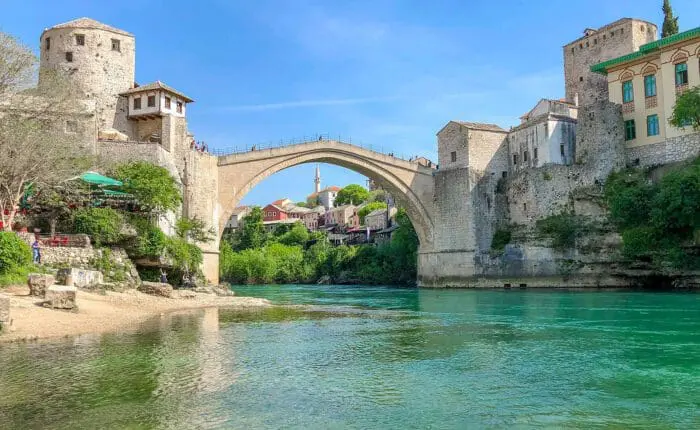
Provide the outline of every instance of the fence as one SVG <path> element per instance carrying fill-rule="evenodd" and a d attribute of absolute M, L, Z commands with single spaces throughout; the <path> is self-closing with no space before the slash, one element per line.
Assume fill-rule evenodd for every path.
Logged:
<path fill-rule="evenodd" d="M 387 155 L 407 161 L 411 161 L 403 154 L 399 154 L 389 151 L 385 152 L 383 145 L 368 145 L 356 140 L 354 141 L 349 137 L 345 138 L 339 135 L 333 135 L 327 134 L 316 134 L 292 139 L 264 142 L 252 145 L 244 145 L 222 148 L 209 149 L 208 153 L 218 156 L 223 156 L 249 152 L 279 148 L 295 145 L 320 141 L 335 141 L 356 146 L 375 153 L 383 155 Z"/>

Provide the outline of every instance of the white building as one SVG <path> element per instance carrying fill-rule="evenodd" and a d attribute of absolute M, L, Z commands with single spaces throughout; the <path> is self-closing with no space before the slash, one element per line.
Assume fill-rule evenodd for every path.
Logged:
<path fill-rule="evenodd" d="M 235 230 L 241 226 L 243 218 L 251 212 L 251 208 L 247 206 L 237 206 L 233 211 L 231 216 L 225 225 L 225 229 Z"/>
<path fill-rule="evenodd" d="M 546 164 L 562 164 L 569 165 L 573 163 L 575 153 L 576 127 L 578 107 L 565 101 L 557 100 L 541 99 L 534 108 L 521 117 L 521 124 L 512 128 L 508 134 L 508 147 L 510 172 L 516 172 L 523 169 L 539 167 Z"/>

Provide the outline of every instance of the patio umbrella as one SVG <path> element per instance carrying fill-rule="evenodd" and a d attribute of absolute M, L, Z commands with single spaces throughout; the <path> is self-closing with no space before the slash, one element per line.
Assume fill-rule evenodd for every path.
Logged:
<path fill-rule="evenodd" d="M 122 186 L 123 184 L 122 182 L 112 178 L 107 177 L 95 172 L 90 171 L 83 173 L 79 178 L 90 184 L 101 186 Z"/>

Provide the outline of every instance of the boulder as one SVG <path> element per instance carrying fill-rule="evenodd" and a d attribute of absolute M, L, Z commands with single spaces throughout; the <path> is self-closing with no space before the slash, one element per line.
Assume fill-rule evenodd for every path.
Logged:
<path fill-rule="evenodd" d="M 99 271 L 76 268 L 67 268 L 65 269 L 60 269 L 57 274 L 57 280 L 59 284 L 81 288 L 92 288 L 104 283 L 103 274 Z"/>
<path fill-rule="evenodd" d="M 30 295 L 40 297 L 44 297 L 46 289 L 51 286 L 55 284 L 55 279 L 53 275 L 47 274 L 41 274 L 33 273 L 28 275 L 28 284 L 30 291 Z"/>
<path fill-rule="evenodd" d="M 213 286 L 212 289 L 214 293 L 218 296 L 235 296 L 235 291 L 231 290 L 229 286 L 225 285 L 221 285 L 217 286 Z"/>
<path fill-rule="evenodd" d="M 164 283 L 152 282 L 148 282 L 144 281 L 138 289 L 140 291 L 146 294 L 164 297 L 169 298 L 173 297 L 173 288 L 170 284 Z"/>
<path fill-rule="evenodd" d="M 10 313 L 10 297 L 4 294 L 0 294 L 0 332 L 5 328 L 9 327 L 11 322 Z"/>
<path fill-rule="evenodd" d="M 77 288 L 72 286 L 56 285 L 46 288 L 46 301 L 44 306 L 56 309 L 76 309 L 76 302 Z"/>

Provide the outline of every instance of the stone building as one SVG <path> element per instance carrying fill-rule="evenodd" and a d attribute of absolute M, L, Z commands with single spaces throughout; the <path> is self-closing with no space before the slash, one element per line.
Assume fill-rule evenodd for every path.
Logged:
<path fill-rule="evenodd" d="M 591 66 L 607 60 L 631 53 L 637 50 L 640 46 L 656 40 L 658 31 L 655 24 L 641 20 L 629 18 L 624 18 L 603 26 L 597 29 L 587 28 L 584 32 L 583 36 L 563 46 L 566 101 L 573 104 L 586 105 L 598 99 L 607 100 L 607 83 L 604 77 L 590 71 Z"/>
<path fill-rule="evenodd" d="M 508 146 L 510 171 L 514 172 L 524 169 L 538 167 L 547 164 L 571 164 L 574 158 L 575 148 L 575 131 L 578 107 L 562 100 L 541 99 L 533 109 L 521 117 L 521 124 L 512 128 L 508 134 Z"/>
<path fill-rule="evenodd" d="M 307 197 L 307 201 L 316 204 L 323 206 L 326 210 L 330 210 L 334 205 L 335 199 L 337 195 L 341 188 L 337 186 L 330 186 L 325 188 L 311 194 Z"/>
<path fill-rule="evenodd" d="M 391 207 L 388 212 L 386 208 L 374 210 L 365 216 L 364 225 L 372 231 L 381 230 L 389 227 L 391 223 L 391 219 L 396 215 L 397 209 L 393 207 Z"/>
<path fill-rule="evenodd" d="M 700 86 L 700 27 L 690 30 L 643 45 L 636 51 L 595 65 L 591 68 L 602 78 L 607 78 L 609 101 L 621 105 L 624 124 L 625 148 L 629 164 L 647 165 L 668 163 L 685 159 L 700 153 L 700 135 L 690 127 L 676 128 L 669 123 L 677 96 L 689 88 Z"/>
<path fill-rule="evenodd" d="M 336 225 L 340 227 L 359 227 L 359 219 L 357 215 L 357 208 L 353 205 L 349 204 L 333 208 L 327 211 L 325 215 L 325 225 Z"/>
<path fill-rule="evenodd" d="M 233 211 L 231 216 L 225 225 L 225 229 L 227 229 L 230 231 L 234 231 L 240 227 L 243 222 L 243 218 L 249 214 L 252 209 L 248 206 L 237 206 Z"/>

